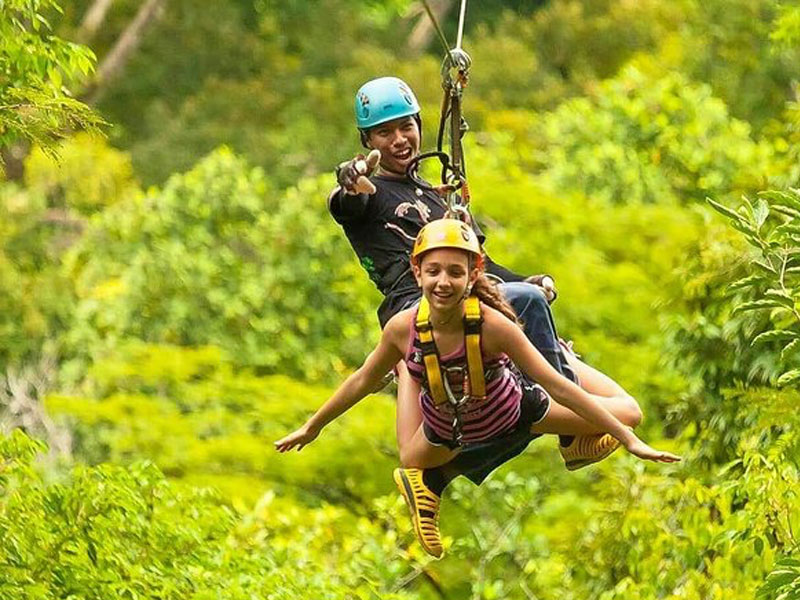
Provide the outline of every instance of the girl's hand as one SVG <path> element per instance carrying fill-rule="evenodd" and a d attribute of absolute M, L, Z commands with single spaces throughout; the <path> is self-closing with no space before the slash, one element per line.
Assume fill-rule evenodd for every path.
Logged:
<path fill-rule="evenodd" d="M 319 430 L 310 429 L 306 424 L 304 426 L 274 443 L 276 450 L 283 453 L 291 450 L 296 447 L 298 451 L 306 445 L 312 442 L 319 434 Z"/>
<path fill-rule="evenodd" d="M 644 460 L 651 460 L 657 462 L 670 463 L 680 461 L 681 457 L 665 451 L 656 450 L 638 438 L 634 438 L 630 443 L 626 444 L 626 449 L 632 454 Z"/>

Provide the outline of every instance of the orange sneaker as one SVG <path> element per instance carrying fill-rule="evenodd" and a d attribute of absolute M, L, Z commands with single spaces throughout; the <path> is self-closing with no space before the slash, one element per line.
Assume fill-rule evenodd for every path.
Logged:
<path fill-rule="evenodd" d="M 602 460 L 607 457 L 620 447 L 620 442 L 608 433 L 604 434 L 582 435 L 576 435 L 568 446 L 559 445 L 559 449 L 562 457 L 564 459 L 567 470 L 572 471 L 579 469 Z"/>
<path fill-rule="evenodd" d="M 442 556 L 443 550 L 438 524 L 440 497 L 427 488 L 423 482 L 421 469 L 411 468 L 396 468 L 393 473 L 393 478 L 410 511 L 415 533 L 424 550 L 429 554 L 438 558 Z"/>

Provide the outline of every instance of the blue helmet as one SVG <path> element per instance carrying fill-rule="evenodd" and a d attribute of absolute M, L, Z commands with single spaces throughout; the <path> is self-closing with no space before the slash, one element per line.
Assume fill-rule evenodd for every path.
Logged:
<path fill-rule="evenodd" d="M 385 122 L 402 117 L 416 115 L 420 112 L 420 106 L 412 90 L 405 82 L 395 77 L 381 77 L 365 83 L 358 91 L 355 98 L 355 113 L 358 128 L 363 131 Z"/>

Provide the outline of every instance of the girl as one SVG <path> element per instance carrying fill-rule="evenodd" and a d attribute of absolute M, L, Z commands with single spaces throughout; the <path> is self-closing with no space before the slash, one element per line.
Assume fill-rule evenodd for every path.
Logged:
<path fill-rule="evenodd" d="M 480 245 L 472 228 L 457 220 L 443 219 L 427 224 L 417 236 L 411 259 L 414 275 L 424 294 L 420 305 L 397 313 L 387 324 L 378 345 L 365 362 L 301 428 L 275 443 L 278 452 L 299 449 L 316 439 L 323 427 L 375 389 L 385 374 L 403 359 L 416 385 L 422 410 L 422 423 L 409 439 L 401 440 L 401 461 L 405 468 L 395 471 L 395 480 L 412 510 L 417 535 L 428 553 L 441 556 L 441 545 L 435 523 L 419 522 L 420 502 L 426 495 L 419 493 L 419 470 L 449 463 L 464 443 L 474 443 L 513 433 L 524 427 L 535 433 L 574 435 L 609 433 L 637 458 L 669 463 L 681 460 L 678 456 L 651 448 L 619 419 L 629 414 L 629 398 L 601 398 L 586 391 L 558 373 L 525 337 L 511 308 L 482 273 L 483 260 Z"/>

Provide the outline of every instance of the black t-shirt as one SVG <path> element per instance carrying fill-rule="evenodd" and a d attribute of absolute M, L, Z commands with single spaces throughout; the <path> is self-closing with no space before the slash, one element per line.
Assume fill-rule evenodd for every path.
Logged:
<path fill-rule="evenodd" d="M 347 195 L 339 189 L 329 196 L 328 207 L 333 217 L 342 227 L 361 264 L 385 298 L 378 310 L 378 317 L 382 328 L 392 316 L 420 294 L 419 290 L 411 272 L 409 259 L 417 234 L 426 223 L 443 218 L 446 210 L 446 204 L 436 192 L 422 188 L 408 178 L 396 179 L 378 175 L 370 178 L 376 188 L 376 194 Z M 486 256 L 486 270 L 506 281 L 518 281 L 524 278 L 495 264 Z M 473 218 L 473 226 L 482 245 L 485 237 Z"/>

